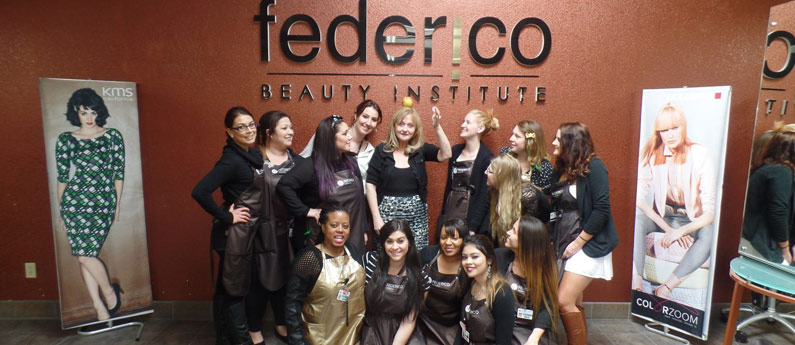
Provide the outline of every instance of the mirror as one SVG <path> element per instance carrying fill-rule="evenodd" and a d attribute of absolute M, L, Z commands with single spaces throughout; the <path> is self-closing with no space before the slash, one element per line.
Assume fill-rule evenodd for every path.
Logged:
<path fill-rule="evenodd" d="M 795 128 L 795 101 L 795 72 L 793 68 L 795 64 L 795 1 L 772 7 L 770 13 L 764 63 L 757 109 L 752 152 L 742 231 L 739 248 L 740 254 L 788 271 L 795 274 L 795 267 L 783 263 L 785 258 L 781 240 L 786 238 L 790 244 L 786 250 L 792 255 L 794 241 L 793 218 L 795 214 L 795 188 L 789 168 L 777 163 L 782 161 L 784 147 L 795 138 L 795 131 L 791 134 L 774 134 L 770 131 L 778 120 Z M 785 139 L 789 135 L 792 139 Z"/>

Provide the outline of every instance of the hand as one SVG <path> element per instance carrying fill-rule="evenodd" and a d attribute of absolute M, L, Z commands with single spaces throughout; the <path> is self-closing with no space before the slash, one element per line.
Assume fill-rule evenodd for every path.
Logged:
<path fill-rule="evenodd" d="M 314 218 L 316 221 L 318 225 L 320 225 L 319 216 L 320 218 L 321 209 L 311 208 L 310 209 L 307 213 L 306 217 L 309 218 Z"/>
<path fill-rule="evenodd" d="M 249 221 L 250 217 L 249 209 L 247 207 L 243 207 L 235 209 L 235 207 L 233 203 L 232 205 L 230 205 L 229 211 L 233 216 L 233 224 L 244 223 Z"/>
<path fill-rule="evenodd" d="M 583 244 L 586 242 L 578 237 L 567 246 L 562 255 L 562 259 L 568 259 L 582 249 Z"/>
<path fill-rule="evenodd" d="M 374 215 L 373 218 L 373 224 L 376 234 L 380 235 L 380 231 L 381 229 L 385 223 L 381 217 L 379 216 L 381 215 Z"/>
<path fill-rule="evenodd" d="M 793 257 L 789 247 L 788 245 L 787 247 L 781 248 L 782 255 L 784 260 L 788 265 L 793 263 Z"/>
<path fill-rule="evenodd" d="M 680 246 L 686 249 L 689 249 L 695 241 L 695 239 L 690 235 L 684 235 L 676 241 Z"/>
<path fill-rule="evenodd" d="M 432 127 L 437 129 L 440 125 L 441 115 L 439 109 L 435 106 L 433 107 L 432 108 Z"/>
<path fill-rule="evenodd" d="M 665 234 L 661 242 L 662 246 L 667 249 L 673 242 L 677 241 L 683 236 L 683 232 L 679 229 L 675 229 L 673 230 L 665 233 Z"/>

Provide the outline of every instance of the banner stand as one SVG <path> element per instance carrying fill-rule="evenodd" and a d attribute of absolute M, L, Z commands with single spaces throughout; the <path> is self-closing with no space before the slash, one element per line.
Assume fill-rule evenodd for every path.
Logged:
<path fill-rule="evenodd" d="M 644 324 L 644 327 L 651 332 L 655 333 L 664 337 L 679 341 L 683 343 L 683 345 L 690 345 L 690 342 L 686 339 L 678 336 L 670 332 L 670 328 L 666 325 L 658 322 L 652 322 Z M 662 330 L 653 327 L 662 325 Z"/>
<path fill-rule="evenodd" d="M 119 321 L 119 320 L 136 316 L 144 315 L 153 313 L 153 310 L 149 310 L 144 312 L 126 315 L 122 318 L 118 318 L 105 321 L 106 327 L 94 330 L 88 331 L 84 329 L 91 325 L 86 325 L 78 328 L 77 334 L 81 336 L 89 336 L 99 334 L 124 328 L 131 327 L 139 327 L 138 331 L 134 340 L 139 342 L 145 325 L 143 321 L 132 321 L 120 324 L 114 325 L 114 321 Z"/>

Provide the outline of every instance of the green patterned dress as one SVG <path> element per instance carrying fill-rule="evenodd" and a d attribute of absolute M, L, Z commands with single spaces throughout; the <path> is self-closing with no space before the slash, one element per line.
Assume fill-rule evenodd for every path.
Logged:
<path fill-rule="evenodd" d="M 115 181 L 124 179 L 125 153 L 123 139 L 119 131 L 111 128 L 98 137 L 90 139 L 77 139 L 69 131 L 59 135 L 56 146 L 56 160 L 58 176 L 58 182 L 67 184 L 60 203 L 60 210 L 73 256 L 95 257 L 97 256 L 107 236 L 114 218 L 117 201 Z M 69 178 L 71 164 L 75 170 L 73 177 Z"/>

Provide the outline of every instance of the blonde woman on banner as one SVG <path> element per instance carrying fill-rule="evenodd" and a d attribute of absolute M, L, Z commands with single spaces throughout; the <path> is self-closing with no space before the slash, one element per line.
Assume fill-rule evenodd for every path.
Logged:
<path fill-rule="evenodd" d="M 656 296 L 666 298 L 693 272 L 709 258 L 712 243 L 716 198 L 716 177 L 711 154 L 706 147 L 693 142 L 688 138 L 686 117 L 679 106 L 668 103 L 661 109 L 656 118 L 652 135 L 642 150 L 639 160 L 636 206 L 641 211 L 636 214 L 634 245 L 634 259 L 632 289 L 641 290 L 647 235 L 653 232 L 663 232 L 661 246 L 666 249 L 675 244 L 687 250 L 679 264 L 669 277 L 653 291 Z M 650 205 L 647 198 L 651 191 L 653 198 Z"/>

